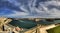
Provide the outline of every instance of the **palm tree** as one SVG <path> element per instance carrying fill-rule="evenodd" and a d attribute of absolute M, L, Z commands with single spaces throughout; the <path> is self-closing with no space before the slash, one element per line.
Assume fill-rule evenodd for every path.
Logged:
<path fill-rule="evenodd" d="M 4 25 L 5 25 L 12 21 L 12 20 L 7 18 L 1 17 L 0 20 L 0 30 L 2 30 Z"/>

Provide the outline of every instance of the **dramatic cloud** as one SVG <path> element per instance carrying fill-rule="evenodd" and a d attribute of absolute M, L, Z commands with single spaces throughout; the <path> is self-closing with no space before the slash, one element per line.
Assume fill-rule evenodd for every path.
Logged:
<path fill-rule="evenodd" d="M 22 12 L 14 11 L 13 10 L 14 13 L 7 16 L 25 16 L 30 14 Z"/>
<path fill-rule="evenodd" d="M 5 8 L 5 7 L 8 8 L 10 11 L 8 11 L 7 10 L 5 11 L 3 10 L 3 12 L 0 12 L 0 15 L 7 16 L 7 17 L 15 17 L 16 16 L 16 17 L 22 17 L 22 18 L 25 18 L 25 17 L 34 17 L 35 18 L 36 17 L 37 18 L 37 17 L 40 17 L 40 18 L 47 18 L 48 17 L 49 18 L 53 17 L 53 18 L 60 18 L 60 1 L 59 0 L 5 0 L 3 1 L 3 0 L 1 0 L 2 2 L 0 2 L 0 11 L 1 11 L 1 6 L 2 6 L 2 8 Z M 5 14 L 7 13 L 10 12 L 10 14 Z M 3 4 L 4 3 L 4 6 L 2 6 Z M 15 10 L 13 11 L 13 10 Z M 4 2 L 5 2 L 5 3 Z M 8 2 L 8 3 L 7 3 Z M 8 4 L 8 5 L 7 4 Z M 4 15 L 3 14 L 4 14 Z"/>
<path fill-rule="evenodd" d="M 40 2 L 39 5 L 38 9 L 41 11 L 45 11 L 44 12 L 46 15 L 47 16 L 56 17 L 60 17 L 60 1 L 49 1 L 45 2 Z M 40 13 L 40 12 L 39 11 L 39 13 Z M 47 15 L 47 14 L 48 14 L 49 15 Z"/>

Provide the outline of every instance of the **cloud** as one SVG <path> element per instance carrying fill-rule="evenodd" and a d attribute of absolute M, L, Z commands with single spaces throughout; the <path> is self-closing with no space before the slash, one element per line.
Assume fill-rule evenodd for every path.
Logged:
<path fill-rule="evenodd" d="M 60 17 L 60 1 L 57 0 L 57 1 L 56 0 L 52 0 L 50 1 L 48 0 L 48 1 L 45 1 L 44 2 L 43 1 L 42 2 L 41 1 L 38 3 L 38 5 L 37 5 L 38 7 L 36 7 L 36 5 L 38 0 L 25 0 L 26 1 L 22 0 L 19 3 L 18 0 L 8 0 L 11 3 L 16 6 L 19 7 L 19 9 L 21 9 L 21 11 L 16 11 L 16 10 L 13 11 L 13 10 L 12 11 L 15 13 L 11 14 L 5 16 L 10 16 L 11 18 L 12 16 L 14 17 L 17 16 L 17 17 L 20 17 L 20 16 L 22 17 L 25 18 L 25 17 L 37 17 L 37 18 L 40 17 L 41 19 L 42 17 L 49 17 L 50 18 L 50 17 L 56 18 L 56 17 L 59 18 Z M 23 11 L 22 13 L 21 11 Z M 7 1 L 7 0 L 6 0 Z M 23 17 L 24 16 L 24 17 Z"/>
<path fill-rule="evenodd" d="M 51 0 L 51 1 L 41 2 L 39 4 L 38 8 L 35 9 L 37 13 L 40 15 L 41 14 L 41 15 L 45 15 L 43 17 L 48 16 L 48 17 L 57 17 L 58 18 L 60 17 L 60 9 L 59 8 L 60 8 L 60 1 L 53 1 Z M 50 6 L 48 7 L 48 6 Z M 49 7 L 51 7 L 49 8 Z M 50 9 L 51 8 L 51 9 Z"/>
<path fill-rule="evenodd" d="M 6 16 L 12 16 L 10 17 L 15 16 L 13 17 L 18 16 L 25 16 L 30 14 L 22 12 L 16 11 L 13 11 L 14 13 Z"/>

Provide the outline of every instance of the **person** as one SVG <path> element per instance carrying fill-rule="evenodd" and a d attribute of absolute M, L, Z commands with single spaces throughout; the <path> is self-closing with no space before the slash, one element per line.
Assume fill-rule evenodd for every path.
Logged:
<path fill-rule="evenodd" d="M 11 32 L 14 33 L 16 32 Z"/>
<path fill-rule="evenodd" d="M 18 30 L 17 32 L 15 27 L 12 32 L 13 33 L 19 33 Z"/>
<path fill-rule="evenodd" d="M 20 31 L 24 29 L 18 27 L 18 26 L 14 29 L 16 29 L 16 31 Z"/>
<path fill-rule="evenodd" d="M 4 26 L 3 24 L 2 28 L 4 32 L 5 31 Z"/>

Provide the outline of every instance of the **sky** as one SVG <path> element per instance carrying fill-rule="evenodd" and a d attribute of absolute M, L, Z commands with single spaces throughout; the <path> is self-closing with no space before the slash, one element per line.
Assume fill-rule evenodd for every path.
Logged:
<path fill-rule="evenodd" d="M 0 16 L 6 17 L 19 18 L 60 18 L 60 0 L 0 0 Z"/>

